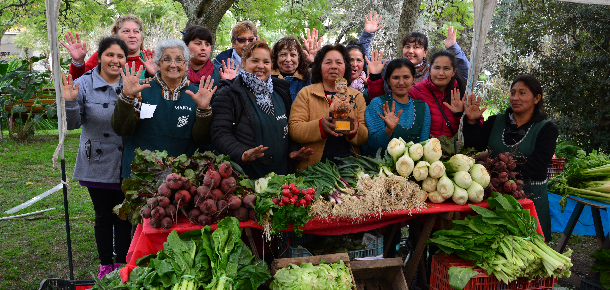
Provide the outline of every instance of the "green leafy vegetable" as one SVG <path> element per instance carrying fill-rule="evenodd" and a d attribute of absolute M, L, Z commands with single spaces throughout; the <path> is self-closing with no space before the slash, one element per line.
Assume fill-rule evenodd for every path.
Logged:
<path fill-rule="evenodd" d="M 464 289 L 464 288 L 468 283 L 472 277 L 477 276 L 478 272 L 473 270 L 474 267 L 465 268 L 453 266 L 449 268 L 448 273 L 449 278 L 448 281 L 450 285 L 453 289 L 460 290 Z"/>
<path fill-rule="evenodd" d="M 270 287 L 272 290 L 311 289 L 323 289 L 344 290 L 352 289 L 353 285 L 351 274 L 348 267 L 341 261 L 331 264 L 326 264 L 322 263 L 315 266 L 310 263 L 303 263 L 299 266 L 291 264 L 287 267 L 278 270 L 275 275 Z"/>

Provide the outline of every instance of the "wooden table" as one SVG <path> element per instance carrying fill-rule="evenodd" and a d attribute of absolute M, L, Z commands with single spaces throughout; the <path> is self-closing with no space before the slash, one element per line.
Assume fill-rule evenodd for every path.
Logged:
<path fill-rule="evenodd" d="M 604 234 L 600 210 L 608 210 L 606 206 L 599 204 L 594 201 L 581 199 L 576 197 L 568 196 L 571 199 L 577 202 L 577 203 L 561 236 L 554 250 L 560 253 L 564 251 L 568 241 L 571 236 L 574 229 L 585 206 L 590 206 L 598 245 L 600 249 L 604 247 L 610 247 L 610 239 L 606 236 Z"/>

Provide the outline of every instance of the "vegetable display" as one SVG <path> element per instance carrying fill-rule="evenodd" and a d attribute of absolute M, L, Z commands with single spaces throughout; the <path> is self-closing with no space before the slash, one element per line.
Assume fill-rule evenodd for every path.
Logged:
<path fill-rule="evenodd" d="M 599 249 L 590 256 L 595 259 L 594 264 L 591 268 L 591 272 L 600 272 L 600 282 L 603 287 L 610 290 L 610 249 Z"/>
<path fill-rule="evenodd" d="M 517 165 L 517 161 L 514 157 L 514 153 L 509 152 L 501 153 L 495 158 L 491 158 L 489 152 L 485 151 L 473 156 L 476 164 L 482 165 L 488 174 L 489 175 L 481 174 L 483 168 L 479 166 L 475 167 L 473 173 L 476 176 L 472 179 L 483 186 L 485 190 L 485 194 L 488 195 L 492 192 L 498 192 L 502 194 L 509 194 L 518 199 L 528 198 L 528 194 L 523 191 L 524 184 L 523 180 L 517 178 L 517 172 L 513 171 Z M 488 183 L 487 187 L 482 185 Z"/>
<path fill-rule="evenodd" d="M 452 221 L 452 229 L 436 231 L 428 242 L 439 247 L 443 251 L 448 254 L 456 254 L 460 257 L 473 263 L 507 284 L 522 276 L 531 279 L 541 278 L 570 276 L 571 261 L 569 257 L 571 250 L 561 255 L 544 243 L 544 239 L 536 230 L 538 224 L 536 218 L 530 215 L 528 211 L 523 209 L 516 199 L 509 195 L 501 195 L 494 198 L 488 198 L 489 209 L 473 205 L 469 206 L 480 215 L 468 216 L 464 219 Z"/>
<path fill-rule="evenodd" d="M 176 231 L 172 231 L 164 244 L 164 249 L 154 254 L 138 258 L 138 266 L 132 270 L 127 283 L 123 283 L 116 271 L 96 281 L 96 285 L 91 289 L 146 289 L 159 290 L 163 289 L 182 290 L 209 289 L 217 290 L 224 289 L 256 289 L 271 277 L 266 263 L 261 260 L 255 260 L 250 250 L 241 240 L 241 233 L 238 220 L 232 217 L 227 217 L 219 222 L 216 230 L 212 232 L 211 227 L 207 226 L 200 230 L 191 231 L 178 235 Z"/>
<path fill-rule="evenodd" d="M 344 289 L 346 290 L 353 289 L 353 283 L 351 274 L 349 269 L 341 259 L 339 262 L 330 264 L 322 263 L 314 266 L 312 263 L 303 263 L 299 266 L 292 264 L 287 267 L 278 270 L 273 277 L 274 278 L 269 287 L 273 290 L 310 289 L 330 289 L 339 290 Z"/>

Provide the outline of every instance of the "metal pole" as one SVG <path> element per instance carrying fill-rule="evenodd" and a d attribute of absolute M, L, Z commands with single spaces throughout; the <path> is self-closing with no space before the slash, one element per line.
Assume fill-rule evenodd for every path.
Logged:
<path fill-rule="evenodd" d="M 70 276 L 70 280 L 74 280 L 72 256 L 71 243 L 70 229 L 68 201 L 68 197 L 67 188 L 65 184 L 63 185 L 64 203 L 65 215 L 66 233 L 68 252 L 68 257 Z M 61 164 L 62 178 L 63 182 L 67 180 L 66 176 L 65 165 L 65 160 L 62 153 Z"/>

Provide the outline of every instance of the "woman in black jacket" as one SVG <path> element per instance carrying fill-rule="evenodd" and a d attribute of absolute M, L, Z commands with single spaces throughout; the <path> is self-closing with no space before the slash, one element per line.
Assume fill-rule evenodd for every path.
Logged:
<path fill-rule="evenodd" d="M 272 62 L 270 49 L 265 42 L 255 41 L 247 47 L 242 58 L 242 69 L 237 73 L 237 77 L 231 82 L 223 80 L 212 104 L 213 112 L 211 127 L 211 133 L 212 141 L 218 152 L 229 155 L 233 161 L 238 163 L 249 177 L 254 179 L 262 177 L 271 172 L 279 174 L 288 174 L 292 172 L 292 163 L 289 159 L 298 160 L 306 158 L 313 153 L 312 149 L 302 148 L 288 136 L 288 119 L 292 102 L 288 81 L 278 79 L 270 76 Z"/>

